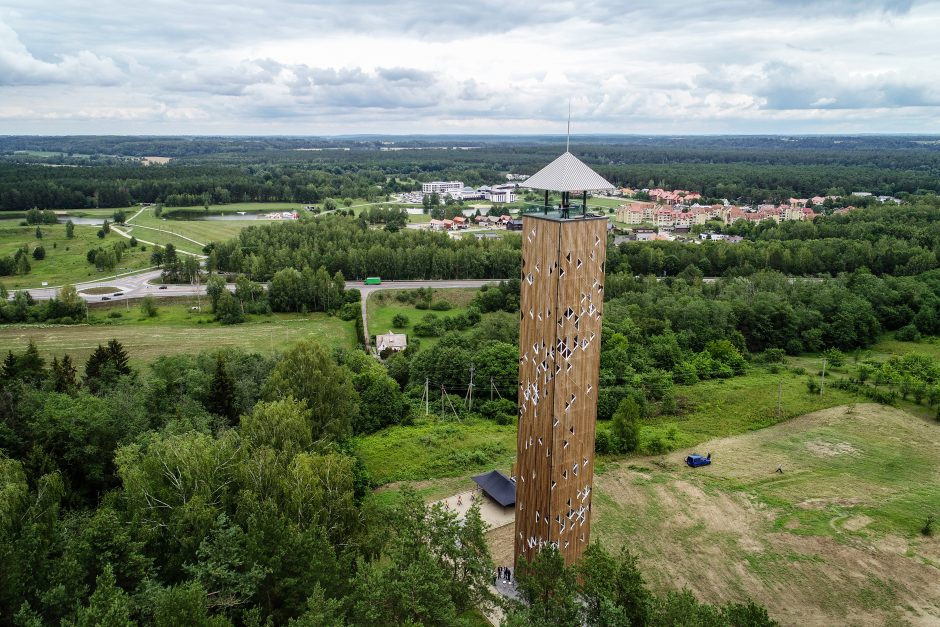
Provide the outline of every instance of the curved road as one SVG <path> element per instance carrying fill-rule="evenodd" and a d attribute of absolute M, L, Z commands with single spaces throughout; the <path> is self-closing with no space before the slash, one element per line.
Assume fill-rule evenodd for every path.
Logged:
<path fill-rule="evenodd" d="M 176 284 L 159 285 L 150 283 L 162 275 L 158 269 L 143 272 L 101 281 L 97 281 L 75 284 L 80 296 L 88 302 L 119 301 L 143 297 L 149 295 L 156 297 L 172 297 L 206 295 L 206 285 Z M 484 285 L 499 282 L 494 280 L 423 280 L 419 281 L 387 281 L 377 285 L 367 285 L 360 281 L 346 281 L 346 289 L 358 289 L 361 294 L 361 311 L 366 347 L 371 348 L 371 339 L 368 327 L 367 300 L 372 293 L 379 290 L 412 289 L 430 287 L 439 289 L 454 288 L 478 288 Z M 57 286 L 16 291 L 27 291 L 35 300 L 47 300 L 55 297 L 59 290 Z M 100 294 L 82 293 L 88 290 L 99 290 L 112 287 L 113 291 Z M 236 284 L 230 283 L 227 288 L 234 292 Z"/>

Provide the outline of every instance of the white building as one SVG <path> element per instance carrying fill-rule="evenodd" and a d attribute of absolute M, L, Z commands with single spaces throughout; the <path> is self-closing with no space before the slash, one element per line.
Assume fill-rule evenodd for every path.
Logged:
<path fill-rule="evenodd" d="M 397 334 L 390 331 L 387 334 L 375 336 L 375 341 L 377 349 L 380 354 L 385 351 L 398 352 L 407 349 L 407 338 L 406 334 Z"/>
<path fill-rule="evenodd" d="M 422 192 L 426 194 L 437 193 L 441 195 L 452 192 L 460 192 L 464 187 L 464 183 L 459 181 L 434 181 L 430 182 L 422 183 Z"/>
<path fill-rule="evenodd" d="M 496 203 L 510 203 L 516 201 L 516 195 L 514 190 L 504 189 L 492 189 L 489 193 L 489 201 Z"/>

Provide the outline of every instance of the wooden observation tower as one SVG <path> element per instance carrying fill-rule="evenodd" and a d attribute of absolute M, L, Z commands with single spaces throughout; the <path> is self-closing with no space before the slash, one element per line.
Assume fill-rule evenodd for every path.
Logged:
<path fill-rule="evenodd" d="M 522 186 L 544 191 L 544 204 L 526 207 L 523 214 L 519 383 L 514 555 L 517 568 L 547 543 L 556 546 L 568 565 L 576 561 L 590 541 L 592 488 L 607 230 L 607 217 L 591 215 L 586 209 L 587 191 L 614 189 L 612 185 L 567 151 L 529 179 Z M 581 194 L 580 203 L 570 201 L 573 194 Z M 552 193 L 560 193 L 560 203 Z"/>

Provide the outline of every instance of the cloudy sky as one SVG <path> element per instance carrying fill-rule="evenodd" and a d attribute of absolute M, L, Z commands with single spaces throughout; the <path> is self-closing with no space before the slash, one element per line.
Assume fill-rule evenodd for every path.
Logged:
<path fill-rule="evenodd" d="M 940 133 L 940 2 L 905 0 L 659 0 L 655 1 L 575 0 L 560 2 L 497 0 L 387 2 L 383 1 L 227 0 L 0 0 L 0 134 L 164 134 L 535 133 L 562 131 L 570 97 L 574 131 L 625 133 L 827 133 L 894 132 Z"/>

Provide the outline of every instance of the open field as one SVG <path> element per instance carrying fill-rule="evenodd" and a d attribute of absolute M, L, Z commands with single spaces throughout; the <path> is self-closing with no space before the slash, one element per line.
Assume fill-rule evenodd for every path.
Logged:
<path fill-rule="evenodd" d="M 171 241 L 177 247 L 190 252 L 201 253 L 204 245 L 214 241 L 223 241 L 236 237 L 240 231 L 249 226 L 266 224 L 270 222 L 253 218 L 242 220 L 194 220 L 156 218 L 152 209 L 146 209 L 126 224 L 126 229 L 134 234 L 139 238 L 163 244 Z M 202 245 L 171 235 L 165 231 L 194 240 Z"/>
<path fill-rule="evenodd" d="M 3 277 L 0 281 L 9 289 L 39 287 L 44 280 L 52 286 L 95 280 L 100 277 L 109 276 L 130 270 L 148 267 L 151 252 L 140 247 L 127 249 L 117 267 L 113 270 L 97 271 L 93 265 L 87 261 L 86 255 L 89 250 L 102 246 L 110 246 L 117 241 L 126 241 L 113 231 L 102 240 L 97 237 L 97 227 L 76 225 L 73 240 L 66 239 L 64 224 L 40 225 L 43 235 L 42 240 L 35 237 L 36 226 L 0 226 L 0 256 L 12 255 L 21 245 L 28 244 L 31 251 L 40 244 L 46 251 L 45 259 L 37 260 L 30 256 L 31 271 L 24 276 Z"/>
<path fill-rule="evenodd" d="M 473 421 L 435 420 L 433 402 L 431 420 L 411 426 L 395 426 L 376 433 L 358 438 L 358 451 L 376 485 L 402 481 L 419 481 L 426 488 L 434 485 L 433 479 L 451 479 L 442 483 L 448 487 L 465 485 L 470 475 L 495 468 L 509 468 L 515 455 L 515 425 L 498 425 L 490 421 Z"/>
<path fill-rule="evenodd" d="M 639 556 L 643 573 L 656 590 L 687 586 L 705 600 L 717 602 L 748 596 L 767 606 L 772 616 L 784 624 L 935 625 L 940 621 L 940 539 L 924 537 L 918 533 L 928 513 L 940 514 L 940 426 L 897 409 L 867 404 L 818 411 L 757 432 L 705 442 L 695 451 L 713 453 L 714 465 L 693 471 L 680 463 L 689 449 L 667 455 L 663 460 L 640 458 L 617 464 L 608 463 L 596 479 L 594 537 L 615 551 L 624 542 Z M 784 469 L 783 475 L 773 472 L 779 463 Z"/>
<path fill-rule="evenodd" d="M 410 303 L 397 301 L 396 296 L 401 290 L 376 291 L 370 295 L 367 302 L 368 324 L 370 334 L 374 336 L 392 331 L 407 334 L 410 341 L 414 336 L 413 328 L 429 313 L 435 314 L 440 318 L 449 317 L 466 312 L 469 305 L 478 290 L 471 288 L 457 288 L 455 289 L 434 289 L 432 303 L 443 299 L 451 304 L 452 308 L 446 311 L 420 310 Z M 392 323 L 393 318 L 399 314 L 405 315 L 408 319 L 408 324 L 403 327 L 395 327 Z M 425 348 L 435 345 L 439 339 L 435 337 L 420 337 L 421 346 Z"/>
<path fill-rule="evenodd" d="M 124 208 L 93 208 L 60 210 L 54 210 L 59 216 L 60 221 L 64 222 L 70 217 L 91 217 L 112 219 L 113 215 L 116 211 L 123 211 L 129 217 L 141 208 L 135 204 Z"/>
<path fill-rule="evenodd" d="M 841 390 L 828 387 L 824 395 L 812 395 L 807 392 L 805 375 L 799 375 L 783 370 L 776 375 L 759 368 L 753 368 L 746 375 L 731 378 L 703 381 L 691 386 L 676 386 L 676 395 L 681 413 L 677 416 L 665 416 L 645 420 L 641 434 L 641 449 L 646 447 L 653 438 L 660 438 L 672 449 L 691 446 L 709 439 L 741 434 L 770 426 L 799 415 L 836 405 L 853 402 L 854 396 Z M 610 426 L 606 423 L 598 423 L 601 430 Z M 780 413 L 776 413 L 779 395 Z"/>
<path fill-rule="evenodd" d="M 192 353 L 226 347 L 237 347 L 266 354 L 283 350 L 296 341 L 309 338 L 331 347 L 354 347 L 356 343 L 354 324 L 323 314 L 274 314 L 270 316 L 251 316 L 248 322 L 236 325 L 223 325 L 213 321 L 210 313 L 189 311 L 196 299 L 180 298 L 169 304 L 163 301 L 158 302 L 159 314 L 156 318 L 142 318 L 136 302 L 130 302 L 129 311 L 124 303 L 114 303 L 104 306 L 95 306 L 90 313 L 91 324 L 64 326 L 26 325 L 0 325 L 0 352 L 23 350 L 31 338 L 45 358 L 68 354 L 82 363 L 98 344 L 116 338 L 124 344 L 134 363 L 141 365 L 163 354 Z M 119 314 L 118 318 L 109 317 Z"/>
<path fill-rule="evenodd" d="M 265 213 L 275 211 L 284 211 L 301 210 L 305 203 L 269 202 L 243 202 L 221 205 L 210 205 L 207 212 L 203 205 L 179 207 L 163 207 L 163 217 L 168 217 L 176 213 L 189 214 L 204 214 L 227 215 L 241 211 L 250 212 L 260 212 Z"/>

